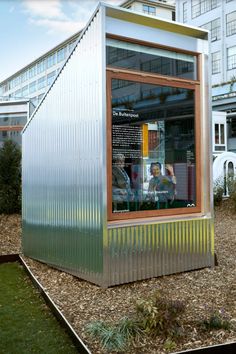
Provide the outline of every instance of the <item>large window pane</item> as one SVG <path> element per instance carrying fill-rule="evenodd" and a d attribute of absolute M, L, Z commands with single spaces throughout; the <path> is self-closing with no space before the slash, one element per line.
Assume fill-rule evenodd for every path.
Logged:
<path fill-rule="evenodd" d="M 112 213 L 118 213 L 136 211 L 189 207 L 196 205 L 196 178 L 195 143 L 194 90 L 178 88 L 113 79 L 112 84 L 112 204 Z"/>
<path fill-rule="evenodd" d="M 107 65 L 110 66 L 136 70 L 177 77 L 196 80 L 197 76 L 196 69 L 196 56 L 191 55 L 145 46 L 107 38 Z"/>

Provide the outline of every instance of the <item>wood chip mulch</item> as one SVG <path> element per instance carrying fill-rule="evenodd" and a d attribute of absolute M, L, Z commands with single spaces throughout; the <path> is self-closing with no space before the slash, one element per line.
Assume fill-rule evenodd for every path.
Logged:
<path fill-rule="evenodd" d="M 114 287 L 107 289 L 102 289 L 97 286 L 66 273 L 59 271 L 37 261 L 24 257 L 27 264 L 78 334 L 87 345 L 93 354 L 105 353 L 96 340 L 90 338 L 84 327 L 89 323 L 96 320 L 103 320 L 107 322 L 117 321 L 123 317 L 133 313 L 137 299 L 146 299 L 159 290 L 164 291 L 169 298 L 183 301 L 186 306 L 186 312 L 182 323 L 184 332 L 182 337 L 173 351 L 177 351 L 230 342 L 236 342 L 236 263 L 235 259 L 236 251 L 236 214 L 230 201 L 226 199 L 221 207 L 217 207 L 215 211 L 215 250 L 218 261 L 218 267 L 210 268 L 146 280 Z M 17 215 L 0 215 L 0 255 L 21 252 L 21 217 Z M 133 354 L 160 354 L 169 352 L 163 348 L 164 339 L 158 337 L 154 339 L 141 340 L 130 347 L 128 353 Z M 213 330 L 203 331 L 199 326 L 199 322 L 208 317 L 212 309 L 223 312 L 231 324 L 231 330 Z"/>

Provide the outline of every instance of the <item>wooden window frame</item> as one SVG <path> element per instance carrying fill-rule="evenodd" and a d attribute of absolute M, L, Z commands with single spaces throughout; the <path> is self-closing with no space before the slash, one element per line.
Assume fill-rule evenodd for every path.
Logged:
<path fill-rule="evenodd" d="M 201 123 L 200 114 L 201 110 L 200 91 L 200 83 L 199 79 L 200 67 L 200 56 L 197 52 L 193 54 L 197 57 L 197 80 L 180 79 L 176 77 L 167 76 L 134 70 L 129 70 L 118 68 L 107 67 L 106 71 L 107 91 L 107 208 L 108 222 L 123 221 L 127 221 L 133 219 L 140 219 L 165 217 L 183 215 L 190 215 L 202 212 L 202 183 L 201 178 L 202 174 L 201 167 Z M 112 213 L 112 83 L 112 79 L 116 79 L 132 81 L 138 83 L 150 84 L 164 86 L 169 86 L 178 88 L 182 88 L 194 90 L 195 94 L 195 145 L 196 157 L 195 161 L 196 165 L 196 206 L 192 207 L 176 208 L 153 210 L 134 211 L 117 213 Z M 146 46 L 151 44 L 145 43 Z"/>

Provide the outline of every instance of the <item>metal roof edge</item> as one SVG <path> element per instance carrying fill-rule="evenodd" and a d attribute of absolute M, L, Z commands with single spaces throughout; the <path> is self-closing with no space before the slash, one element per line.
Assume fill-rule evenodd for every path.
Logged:
<path fill-rule="evenodd" d="M 77 46 L 82 38 L 84 34 L 87 30 L 90 24 L 93 20 L 93 19 L 101 7 L 105 6 L 104 5 L 103 3 L 99 3 L 83 30 L 82 29 L 81 33 L 76 42 L 73 49 L 72 50 L 65 62 L 56 76 L 54 80 L 42 98 L 42 99 L 36 107 L 34 111 L 26 124 L 23 129 L 21 133 L 22 136 L 31 122 L 39 108 L 42 104 L 48 94 L 63 70 Z"/>
<path fill-rule="evenodd" d="M 138 12 L 124 8 L 118 7 L 113 5 L 101 3 L 106 9 L 106 15 L 109 17 L 115 18 L 129 22 L 131 22 L 146 26 L 155 28 L 159 28 L 163 30 L 197 38 L 207 40 L 209 31 L 195 26 L 186 25 L 182 23 L 165 19 L 159 18 L 149 15 Z"/>
<path fill-rule="evenodd" d="M 5 105 L 23 104 L 28 103 L 31 101 L 28 97 L 27 99 L 17 100 L 8 101 L 10 100 L 4 100 L 0 101 L 0 105 L 4 104 Z"/>

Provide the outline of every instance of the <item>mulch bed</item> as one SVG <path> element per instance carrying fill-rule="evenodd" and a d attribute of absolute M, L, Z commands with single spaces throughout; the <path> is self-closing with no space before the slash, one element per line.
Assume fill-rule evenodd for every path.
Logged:
<path fill-rule="evenodd" d="M 85 330 L 86 324 L 96 320 L 102 320 L 110 322 L 117 321 L 123 317 L 133 313 L 137 299 L 145 299 L 159 290 L 164 292 L 168 298 L 179 300 L 183 301 L 186 306 L 186 312 L 182 323 L 183 335 L 173 352 L 187 349 L 236 341 L 236 268 L 235 264 L 236 244 L 236 214 L 230 201 L 226 199 L 221 207 L 217 207 L 215 211 L 215 250 L 219 265 L 211 269 L 210 268 L 141 281 L 107 289 L 102 289 L 97 286 L 33 260 L 26 257 L 24 259 L 32 271 L 82 339 L 94 354 L 104 353 L 98 342 L 90 337 Z M 21 220 L 20 215 L 5 216 L 0 214 L 0 254 L 8 254 L 20 252 Z M 210 330 L 203 332 L 198 324 L 211 313 L 212 309 L 224 312 L 231 324 L 231 330 Z M 151 353 L 168 353 L 163 347 L 164 341 L 160 336 L 154 339 L 142 340 L 136 343 L 129 349 L 128 354 Z"/>

